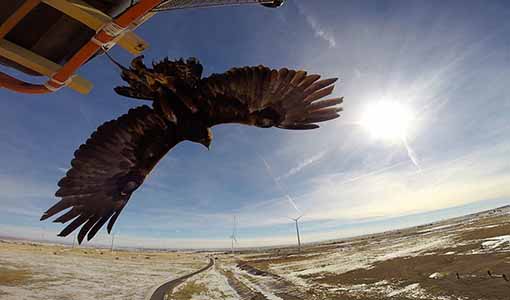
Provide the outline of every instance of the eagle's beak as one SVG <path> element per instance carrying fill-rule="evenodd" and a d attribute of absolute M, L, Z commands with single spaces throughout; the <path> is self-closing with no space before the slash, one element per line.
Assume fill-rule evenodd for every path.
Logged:
<path fill-rule="evenodd" d="M 201 143 L 203 146 L 207 148 L 207 150 L 210 150 L 211 146 L 210 144 L 212 143 L 209 142 L 205 142 Z"/>

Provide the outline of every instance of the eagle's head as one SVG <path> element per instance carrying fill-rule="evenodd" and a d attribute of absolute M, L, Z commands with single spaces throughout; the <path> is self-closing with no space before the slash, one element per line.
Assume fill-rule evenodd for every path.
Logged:
<path fill-rule="evenodd" d="M 212 142 L 213 137 L 212 130 L 208 126 L 204 124 L 202 120 L 192 118 L 190 119 L 183 119 L 178 123 L 179 127 L 177 130 L 183 139 L 198 143 L 204 146 L 209 149 Z"/>
<path fill-rule="evenodd" d="M 213 136 L 211 128 L 203 127 L 197 130 L 193 140 L 192 141 L 200 144 L 207 148 L 209 151 Z"/>
<path fill-rule="evenodd" d="M 197 59 L 192 57 L 193 58 L 188 58 L 185 62 L 182 58 L 178 60 L 173 61 L 166 58 L 159 62 L 153 63 L 153 70 L 157 75 L 167 79 L 169 85 L 175 84 L 177 82 L 185 83 L 192 87 L 196 87 L 201 79 L 203 70 L 203 67 Z"/>

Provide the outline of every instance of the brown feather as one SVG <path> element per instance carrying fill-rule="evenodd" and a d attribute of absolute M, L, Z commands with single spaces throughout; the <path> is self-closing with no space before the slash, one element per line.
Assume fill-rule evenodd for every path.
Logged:
<path fill-rule="evenodd" d="M 73 221 L 58 234 L 58 236 L 62 237 L 66 237 L 68 235 L 76 229 L 81 225 L 88 220 L 89 214 L 83 214 L 81 215 Z"/>
<path fill-rule="evenodd" d="M 44 220 L 60 212 L 61 211 L 66 209 L 72 206 L 72 203 L 69 201 L 60 201 L 54 205 L 44 213 L 40 220 Z"/>
<path fill-rule="evenodd" d="M 329 78 L 331 79 L 326 79 L 318 81 L 314 83 L 304 90 L 305 94 L 310 94 L 314 92 L 329 86 L 334 83 L 339 79 L 336 78 Z"/>
<path fill-rule="evenodd" d="M 324 97 L 328 96 L 333 92 L 334 88 L 334 86 L 330 86 L 323 89 L 316 91 L 305 98 L 304 102 L 307 103 L 311 103 Z"/>
<path fill-rule="evenodd" d="M 313 112 L 313 111 L 328 107 L 338 105 L 343 103 L 343 97 L 339 98 L 337 98 L 325 100 L 314 102 L 310 105 L 308 106 L 307 110 Z"/>
<path fill-rule="evenodd" d="M 340 99 L 332 99 L 321 102 L 313 103 L 332 93 L 334 88 L 335 78 L 320 80 L 320 76 L 315 74 L 309 75 L 304 71 L 297 71 L 284 68 L 277 70 L 270 70 L 262 66 L 248 67 L 240 69 L 232 69 L 223 74 L 215 74 L 203 79 L 200 85 L 200 94 L 202 99 L 206 99 L 209 122 L 211 126 L 223 123 L 238 123 L 263 127 L 274 126 L 287 129 L 309 129 L 318 128 L 315 126 L 303 126 L 301 120 L 318 117 L 312 114 L 316 110 L 325 109 L 341 103 Z"/>
<path fill-rule="evenodd" d="M 302 83 L 298 86 L 304 90 L 306 89 L 316 81 L 320 79 L 321 76 L 316 74 L 313 74 L 308 76 L 301 82 Z"/>
<path fill-rule="evenodd" d="M 107 232 L 110 234 L 116 221 L 120 214 L 122 210 L 122 207 L 120 210 L 116 211 L 115 212 L 111 218 L 107 226 Z"/>
<path fill-rule="evenodd" d="M 143 182 L 145 178 L 160 159 L 180 140 L 176 138 L 174 125 L 165 121 L 164 117 L 148 107 L 143 106 L 131 110 L 116 120 L 108 122 L 98 127 L 97 131 L 75 152 L 75 157 L 71 163 L 71 168 L 58 183 L 59 188 L 55 196 L 63 198 L 53 206 L 41 217 L 42 221 L 68 208 L 73 208 L 59 217 L 54 221 L 64 223 L 72 221 L 59 235 L 66 236 L 83 224 L 78 236 L 80 244 L 85 237 L 92 238 L 109 219 L 108 231 L 112 230 L 113 225 L 132 194 Z"/>
<path fill-rule="evenodd" d="M 335 119 L 341 116 L 335 113 L 333 114 L 327 114 L 323 115 L 311 116 L 303 120 L 303 123 L 316 123 L 323 122 Z"/>
<path fill-rule="evenodd" d="M 112 216 L 113 212 L 113 210 L 110 210 L 108 213 L 104 214 L 102 218 L 92 227 L 88 233 L 87 238 L 88 241 L 90 241 L 96 234 L 99 230 L 108 220 Z"/>
<path fill-rule="evenodd" d="M 95 224 L 100 218 L 100 217 L 96 215 L 92 217 L 81 227 L 81 228 L 78 234 L 78 243 L 81 244 L 84 238 L 89 231 Z"/>
<path fill-rule="evenodd" d="M 283 124 L 277 127 L 284 129 L 295 130 L 310 130 L 319 128 L 319 125 L 313 124 L 302 124 L 296 123 L 294 124 Z"/>
<path fill-rule="evenodd" d="M 290 83 L 293 86 L 297 86 L 305 79 L 307 72 L 301 70 L 297 71 Z"/>
<path fill-rule="evenodd" d="M 73 219 L 80 214 L 80 211 L 77 209 L 73 209 L 61 216 L 52 222 L 56 223 L 65 223 Z"/>

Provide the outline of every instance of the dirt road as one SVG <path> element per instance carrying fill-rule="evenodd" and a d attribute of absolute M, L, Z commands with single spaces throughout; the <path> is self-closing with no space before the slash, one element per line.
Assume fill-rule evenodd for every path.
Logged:
<path fill-rule="evenodd" d="M 182 283 L 187 279 L 207 270 L 213 266 L 214 265 L 214 261 L 211 257 L 210 260 L 209 264 L 205 267 L 197 271 L 181 277 L 167 282 L 158 287 L 152 294 L 151 296 L 146 298 L 148 300 L 166 300 L 164 295 L 170 292 L 177 286 Z"/>

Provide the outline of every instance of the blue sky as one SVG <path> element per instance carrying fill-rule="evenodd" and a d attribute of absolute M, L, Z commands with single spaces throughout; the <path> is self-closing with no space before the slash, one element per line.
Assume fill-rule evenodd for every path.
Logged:
<path fill-rule="evenodd" d="M 252 6 L 177 11 L 159 14 L 136 31 L 152 44 L 145 54 L 147 62 L 167 56 L 174 58 L 196 56 L 203 63 L 206 74 L 226 71 L 229 67 L 264 64 L 271 67 L 289 67 L 341 78 L 334 95 L 346 97 L 342 117 L 310 132 L 292 132 L 276 129 L 261 129 L 232 125 L 215 127 L 212 149 L 208 152 L 198 145 L 183 143 L 174 148 L 132 198 L 115 226 L 119 245 L 157 247 L 228 247 L 233 215 L 238 217 L 240 246 L 253 246 L 294 242 L 294 229 L 288 218 L 304 213 L 302 228 L 304 242 L 341 237 L 416 224 L 507 204 L 510 198 L 510 28 L 510 6 L 507 1 L 319 1 L 289 0 L 286 6 L 276 10 Z M 112 88 L 122 83 L 117 70 L 103 57 L 98 57 L 81 69 L 79 74 L 92 80 L 96 86 L 90 95 L 84 96 L 67 89 L 46 96 L 28 96 L 0 90 L 0 235 L 54 239 L 61 227 L 48 222 L 38 222 L 41 213 L 55 201 L 56 183 L 68 167 L 74 151 L 101 123 L 117 117 L 141 103 L 115 95 Z M 411 160 L 403 143 L 390 143 L 373 138 L 358 124 L 364 109 L 382 99 L 404 104 L 416 114 L 406 139 L 416 155 L 419 168 Z M 131 57 L 121 49 L 114 48 L 112 55 L 127 65 Z M 95 243 L 106 243 L 108 238 L 102 230 Z M 301 212 L 296 211 L 286 195 L 290 195 Z"/>

